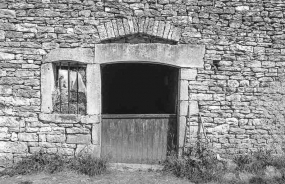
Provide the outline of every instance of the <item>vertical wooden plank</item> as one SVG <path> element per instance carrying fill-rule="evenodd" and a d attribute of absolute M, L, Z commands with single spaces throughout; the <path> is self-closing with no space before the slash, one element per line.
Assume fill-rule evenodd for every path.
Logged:
<path fill-rule="evenodd" d="M 163 125 L 165 121 L 166 120 L 162 118 L 157 120 L 158 125 L 156 134 L 158 134 L 158 139 L 157 154 L 157 162 L 159 162 L 160 164 L 162 156 L 163 140 Z"/>
<path fill-rule="evenodd" d="M 130 122 L 130 130 L 129 143 L 129 147 L 128 152 L 129 150 L 130 158 L 129 163 L 135 163 L 135 156 L 136 154 L 135 149 L 136 151 L 135 146 L 135 123 L 134 119 L 131 119 Z"/>
<path fill-rule="evenodd" d="M 149 120 L 147 120 L 147 133 L 148 131 L 147 136 L 147 156 L 148 160 L 147 158 L 147 162 L 149 165 L 152 161 L 152 156 L 153 140 L 153 125 L 151 121 Z"/>
<path fill-rule="evenodd" d="M 147 153 L 148 155 L 147 150 L 148 146 L 147 144 L 148 138 L 147 140 L 148 134 L 147 130 L 148 124 L 148 123 L 147 119 L 144 119 L 142 123 L 143 123 L 143 156 L 142 163 L 145 164 L 147 163 L 147 158 L 148 156 Z"/>
<path fill-rule="evenodd" d="M 169 120 L 165 120 L 163 123 L 162 134 L 162 155 L 161 160 L 165 160 L 166 159 L 167 151 L 167 140 L 168 126 Z"/>
<path fill-rule="evenodd" d="M 143 137 L 142 132 L 142 125 L 141 121 L 143 120 L 140 119 L 136 119 L 136 123 L 137 129 L 136 133 L 137 133 L 136 137 L 136 141 L 137 157 L 136 161 L 137 163 L 141 163 L 142 159 L 142 135 Z"/>
<path fill-rule="evenodd" d="M 153 147 L 154 145 L 153 150 L 153 164 L 156 164 L 158 159 L 157 157 L 158 153 L 158 149 L 157 149 L 159 145 L 159 141 L 158 143 L 159 139 L 159 119 L 154 119 L 152 120 L 154 124 L 154 137 L 153 139 L 154 143 Z"/>

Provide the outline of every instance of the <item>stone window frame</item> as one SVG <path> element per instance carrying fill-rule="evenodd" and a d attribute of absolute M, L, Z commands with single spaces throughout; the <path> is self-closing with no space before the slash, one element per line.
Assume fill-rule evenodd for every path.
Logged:
<path fill-rule="evenodd" d="M 63 48 L 55 49 L 48 53 L 44 59 L 41 69 L 41 112 L 39 116 L 40 120 L 55 123 L 79 123 L 92 124 L 92 144 L 98 145 L 99 149 L 101 145 L 101 65 L 115 63 L 152 63 L 171 66 L 179 69 L 178 100 L 179 101 L 177 114 L 178 134 L 178 144 L 181 149 L 184 145 L 185 132 L 187 115 L 194 115 L 198 113 L 198 105 L 197 101 L 191 101 L 189 97 L 189 81 L 195 81 L 196 79 L 198 68 L 203 68 L 204 66 L 205 45 L 192 45 L 188 44 L 172 45 L 156 43 L 131 44 L 121 43 L 111 43 L 109 44 L 96 44 L 94 50 L 87 48 Z M 54 64 L 63 61 L 78 62 L 82 64 L 86 64 L 86 84 L 87 92 L 86 91 L 87 109 L 87 115 L 73 114 L 57 114 L 53 113 L 52 95 L 55 85 L 55 69 Z M 100 150 L 97 152 L 100 154 Z"/>

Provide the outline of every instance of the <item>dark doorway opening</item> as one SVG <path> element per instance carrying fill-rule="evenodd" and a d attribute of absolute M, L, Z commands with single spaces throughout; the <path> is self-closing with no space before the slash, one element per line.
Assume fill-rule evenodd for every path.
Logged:
<path fill-rule="evenodd" d="M 131 63 L 119 63 L 117 64 L 110 64 L 102 66 L 101 70 L 102 72 L 102 110 L 103 114 L 176 114 L 177 89 L 178 69 L 173 67 L 155 64 Z"/>

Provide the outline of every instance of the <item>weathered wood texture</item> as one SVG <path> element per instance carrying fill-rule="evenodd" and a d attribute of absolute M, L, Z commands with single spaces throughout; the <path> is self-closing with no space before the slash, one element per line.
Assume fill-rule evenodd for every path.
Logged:
<path fill-rule="evenodd" d="M 175 149 L 176 141 L 177 136 L 176 135 L 177 130 L 176 121 L 176 116 L 158 116 L 157 118 L 152 115 L 149 116 L 145 115 L 137 116 L 133 116 L 133 118 L 128 117 L 124 118 L 120 114 L 120 118 L 116 118 L 116 116 L 104 116 L 102 120 L 102 156 L 111 155 L 111 162 L 122 163 L 134 163 L 151 164 L 155 164 L 159 163 L 165 159 L 168 152 Z"/>

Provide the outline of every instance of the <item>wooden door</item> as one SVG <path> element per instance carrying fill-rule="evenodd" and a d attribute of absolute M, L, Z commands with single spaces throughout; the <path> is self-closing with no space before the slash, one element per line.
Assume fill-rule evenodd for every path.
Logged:
<path fill-rule="evenodd" d="M 120 163 L 155 164 L 159 163 L 165 159 L 168 152 L 176 148 L 176 139 L 177 125 L 176 115 L 163 114 L 153 115 L 149 114 L 143 115 L 139 114 L 131 115 L 121 114 L 123 115 L 103 115 L 102 120 L 102 156 L 110 155 L 112 163 Z"/>

